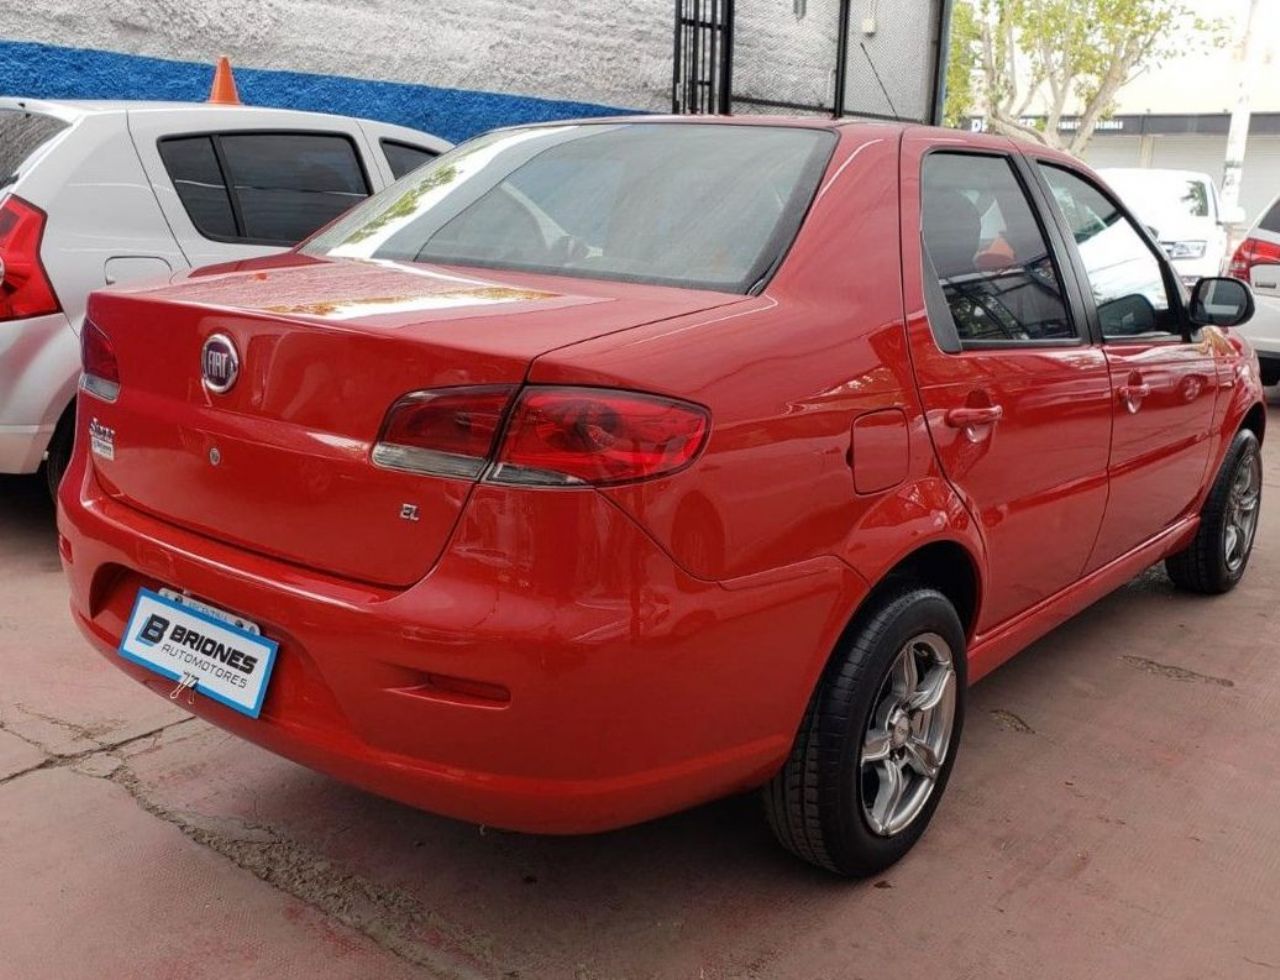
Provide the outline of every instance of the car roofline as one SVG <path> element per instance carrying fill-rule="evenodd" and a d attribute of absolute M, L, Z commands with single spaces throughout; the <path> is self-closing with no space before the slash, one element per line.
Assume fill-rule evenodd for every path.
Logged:
<path fill-rule="evenodd" d="M 147 100 L 89 100 L 28 98 L 21 96 L 0 96 L 0 109 L 17 109 L 51 115 L 68 122 L 89 116 L 120 114 L 138 114 L 176 112 L 204 113 L 209 112 L 239 112 L 270 116 L 295 116 L 331 119 L 337 118 L 398 126 L 403 129 L 413 129 L 402 125 L 356 116 L 282 107 L 237 104 L 233 105 L 198 102 Z"/>

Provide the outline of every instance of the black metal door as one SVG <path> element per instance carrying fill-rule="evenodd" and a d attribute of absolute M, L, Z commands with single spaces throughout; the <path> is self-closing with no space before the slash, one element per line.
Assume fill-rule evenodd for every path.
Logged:
<path fill-rule="evenodd" d="M 679 114 L 730 113 L 732 86 L 734 0 L 676 0 L 676 12 L 672 111 Z"/>

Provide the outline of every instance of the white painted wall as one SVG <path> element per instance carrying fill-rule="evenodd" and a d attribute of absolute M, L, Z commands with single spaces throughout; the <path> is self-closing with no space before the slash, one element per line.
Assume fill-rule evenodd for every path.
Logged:
<path fill-rule="evenodd" d="M 91 7 L 83 0 L 38 0 L 30 3 L 0 3 L 0 38 L 199 62 L 227 53 L 235 65 L 514 94 L 660 111 L 670 107 L 674 0 L 117 0 Z M 743 91 L 776 99 L 831 104 L 838 0 L 738 0 L 737 74 Z M 920 116 L 926 111 L 931 93 L 932 26 L 940 0 L 854 0 L 854 38 L 849 61 L 849 106 L 856 109 L 889 114 L 889 100 L 903 115 Z M 891 96 L 886 100 L 858 43 L 865 42 Z M 859 29 L 865 17 L 874 17 L 877 31 L 865 36 Z"/>
<path fill-rule="evenodd" d="M 0 37 L 190 61 L 209 61 L 225 53 L 238 65 L 537 96 L 659 110 L 670 103 L 673 4 L 665 0 L 239 0 L 117 0 L 92 7 L 83 0 L 41 0 L 31 3 L 0 3 Z"/>

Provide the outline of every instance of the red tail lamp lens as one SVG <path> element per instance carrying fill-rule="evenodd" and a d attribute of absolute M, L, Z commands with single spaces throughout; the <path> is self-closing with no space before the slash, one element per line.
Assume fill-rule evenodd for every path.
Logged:
<path fill-rule="evenodd" d="M 91 321 L 86 319 L 81 330 L 82 378 L 82 387 L 98 397 L 108 401 L 114 401 L 118 395 L 120 384 L 119 367 L 111 340 L 103 330 Z"/>
<path fill-rule="evenodd" d="M 1253 267 L 1260 264 L 1280 264 L 1280 245 L 1255 238 L 1247 238 L 1238 247 L 1229 265 L 1229 276 L 1249 282 Z"/>
<path fill-rule="evenodd" d="M 47 217 L 41 209 L 11 194 L 0 203 L 0 267 L 3 271 L 0 283 L 0 321 L 26 318 L 55 313 L 60 310 L 60 305 L 40 259 L 40 250 Z"/>
<path fill-rule="evenodd" d="M 374 462 L 393 468 L 461 477 L 477 477 L 487 465 L 493 451 L 495 439 L 515 386 L 504 386 L 466 387 L 415 392 L 400 398 L 389 410 L 373 454 Z"/>
<path fill-rule="evenodd" d="M 495 482 L 535 484 L 611 484 L 668 475 L 688 465 L 699 454 L 709 434 L 710 420 L 706 410 L 697 405 L 656 396 L 591 388 L 533 388 L 526 389 L 517 403 L 496 466 L 489 479 Z"/>

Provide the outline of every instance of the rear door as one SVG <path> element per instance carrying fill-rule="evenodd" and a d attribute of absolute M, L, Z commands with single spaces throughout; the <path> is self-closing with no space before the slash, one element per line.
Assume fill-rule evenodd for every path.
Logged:
<path fill-rule="evenodd" d="M 193 266 L 243 259 L 288 249 L 381 187 L 386 182 L 381 171 L 368 165 L 372 155 L 364 134 L 355 120 L 326 119 L 326 125 L 288 126 L 269 116 L 265 125 L 255 125 L 238 109 L 184 114 L 135 112 L 130 116 L 130 130 L 163 211 L 182 250 Z"/>
<path fill-rule="evenodd" d="M 1117 201 L 1087 174 L 1060 160 L 1039 159 L 1033 164 L 1055 202 L 1054 211 L 1065 236 L 1070 235 L 1073 261 L 1087 283 L 1086 311 L 1102 338 L 1116 404 L 1109 465 L 1110 497 L 1098 542 L 1087 567 L 1092 570 L 1148 541 L 1188 512 L 1199 493 L 1209 461 L 1211 426 L 1217 389 L 1216 363 L 1210 342 L 1199 331 L 1191 334 L 1175 275 L 1158 248 Z"/>
<path fill-rule="evenodd" d="M 929 131 L 904 137 L 902 183 L 904 274 L 912 358 L 938 460 L 980 527 L 987 549 L 989 580 L 979 630 L 985 630 L 1035 605 L 1077 580 L 1085 566 L 1105 509 L 1112 398 L 1105 357 L 1087 332 L 1076 280 L 1063 275 L 1060 232 L 1037 211 L 1042 204 L 1024 161 L 1009 141 L 992 138 L 942 139 Z"/>

